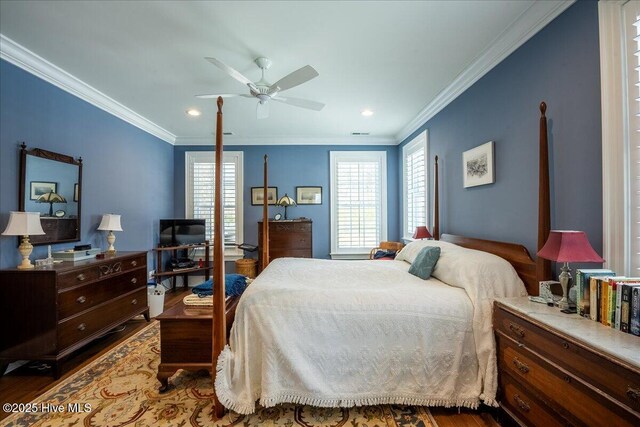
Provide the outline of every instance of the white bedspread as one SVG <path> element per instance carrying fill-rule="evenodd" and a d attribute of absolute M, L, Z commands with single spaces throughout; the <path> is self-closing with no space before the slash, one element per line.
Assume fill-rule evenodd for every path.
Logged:
<path fill-rule="evenodd" d="M 495 348 L 492 334 L 479 338 L 474 333 L 474 322 L 483 319 L 489 325 L 481 325 L 483 331 L 491 330 L 490 305 L 473 303 L 478 293 L 445 284 L 434 278 L 425 281 L 407 273 L 409 263 L 402 261 L 336 261 L 288 258 L 274 260 L 244 293 L 238 305 L 229 343 L 218 359 L 215 387 L 217 395 L 225 407 L 242 414 L 253 413 L 257 398 L 265 408 L 285 402 L 334 407 L 385 403 L 477 407 L 481 397 L 490 404 L 494 403 L 495 387 L 489 395 L 483 391 L 487 359 L 478 362 L 477 348 L 486 354 L 486 347 Z M 481 316 L 473 315 L 476 307 L 487 312 Z"/>

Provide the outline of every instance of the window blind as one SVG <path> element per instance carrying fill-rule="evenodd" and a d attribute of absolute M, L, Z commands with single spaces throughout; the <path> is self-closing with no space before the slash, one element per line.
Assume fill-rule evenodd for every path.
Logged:
<path fill-rule="evenodd" d="M 626 3 L 624 7 L 625 25 L 627 36 L 627 59 L 628 93 L 628 126 L 629 132 L 626 156 L 628 160 L 627 164 L 628 202 L 628 216 L 627 221 L 629 233 L 629 240 L 628 260 L 631 276 L 640 276 L 640 3 L 635 1 Z"/>
<path fill-rule="evenodd" d="M 403 190 L 404 199 L 403 203 L 404 209 L 404 237 L 408 238 L 412 236 L 417 226 L 422 226 L 427 225 L 427 180 L 426 149 L 426 132 L 420 135 L 403 148 L 404 188 Z"/>

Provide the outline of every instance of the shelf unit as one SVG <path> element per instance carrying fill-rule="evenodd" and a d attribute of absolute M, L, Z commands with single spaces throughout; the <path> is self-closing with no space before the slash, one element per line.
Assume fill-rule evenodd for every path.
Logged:
<path fill-rule="evenodd" d="M 173 246 L 159 246 L 154 249 L 156 253 L 156 272 L 153 278 L 157 281 L 161 281 L 165 278 L 172 278 L 172 291 L 176 289 L 176 277 L 180 276 L 183 277 L 183 286 L 188 286 L 187 278 L 189 274 L 196 272 L 204 272 L 205 280 L 210 279 L 210 274 L 213 269 L 213 264 L 210 258 L 210 244 L 208 240 L 200 244 Z M 198 266 L 189 268 L 171 269 L 165 270 L 165 253 L 169 252 L 173 258 L 178 258 L 178 251 L 183 250 L 193 250 L 204 247 L 205 253 L 202 267 Z"/>

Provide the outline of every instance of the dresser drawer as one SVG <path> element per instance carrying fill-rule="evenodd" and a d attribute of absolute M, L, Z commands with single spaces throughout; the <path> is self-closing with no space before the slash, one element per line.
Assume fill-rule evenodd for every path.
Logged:
<path fill-rule="evenodd" d="M 501 403 L 506 409 L 522 423 L 528 426 L 541 427 L 545 427 L 566 426 L 567 424 L 563 419 L 553 412 L 547 409 L 547 405 L 542 402 L 526 387 L 521 386 L 518 382 L 513 380 L 510 376 L 501 372 L 499 379 L 499 388 L 501 395 Z"/>
<path fill-rule="evenodd" d="M 277 249 L 271 250 L 270 248 L 269 255 L 271 260 L 278 258 L 288 257 L 307 258 L 311 258 L 311 251 L 308 249 Z"/>
<path fill-rule="evenodd" d="M 134 314 L 141 311 L 147 307 L 147 290 L 145 285 L 143 288 L 112 301 L 95 307 L 95 308 L 75 317 L 68 318 L 58 324 L 58 335 L 59 351 L 89 337 L 93 334 L 105 327 L 111 326 L 115 326 L 119 320 L 126 321 Z"/>
<path fill-rule="evenodd" d="M 278 235 L 270 235 L 269 242 L 269 249 L 311 249 L 311 235 L 308 233 L 303 233 L 295 232 L 293 233 L 284 234 Z"/>
<path fill-rule="evenodd" d="M 549 403 L 560 413 L 569 419 L 575 417 L 577 421 L 590 425 L 603 425 L 630 426 L 637 425 L 640 420 L 630 409 L 620 406 L 615 402 L 602 396 L 598 391 L 590 387 L 569 373 L 549 363 L 531 351 L 505 336 L 501 331 L 497 333 L 498 356 L 498 363 L 502 373 L 506 372 L 511 376 L 518 379 L 522 383 L 530 386 L 549 399 Z"/>
<path fill-rule="evenodd" d="M 146 269 L 146 254 L 138 256 L 110 261 L 107 260 L 98 264 L 91 264 L 85 268 L 77 269 L 71 272 L 60 274 L 58 278 L 58 289 L 63 289 L 80 285 L 94 281 L 98 279 L 122 272 L 133 270 L 144 266 Z"/>
<path fill-rule="evenodd" d="M 141 287 L 146 282 L 146 268 L 139 268 L 129 272 L 115 276 L 108 280 L 104 280 L 88 284 L 83 286 L 71 288 L 58 294 L 58 317 L 60 320 L 90 308 L 101 303 L 112 299 Z"/>
<path fill-rule="evenodd" d="M 578 377 L 590 383 L 636 411 L 640 413 L 640 374 L 615 363 L 575 342 L 553 334 L 502 309 L 494 309 L 494 328 L 537 352 L 556 364 L 573 373 Z M 584 322 L 590 322 L 586 318 Z"/>
<path fill-rule="evenodd" d="M 270 222 L 269 232 L 280 233 L 305 233 L 310 234 L 312 229 L 311 223 L 305 223 L 293 222 L 289 223 L 285 222 Z"/>

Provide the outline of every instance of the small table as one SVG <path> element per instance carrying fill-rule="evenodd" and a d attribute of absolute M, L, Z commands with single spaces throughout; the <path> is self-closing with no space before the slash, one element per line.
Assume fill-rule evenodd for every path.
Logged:
<path fill-rule="evenodd" d="M 158 369 L 157 378 L 161 385 L 159 391 L 164 392 L 168 387 L 168 379 L 179 369 L 194 371 L 207 370 L 211 376 L 213 372 L 212 355 L 212 346 L 213 306 L 187 306 L 181 301 L 155 318 L 160 321 L 160 363 Z M 225 306 L 226 316 L 227 338 L 233 321 L 236 307 L 239 297 L 227 297 Z"/>

